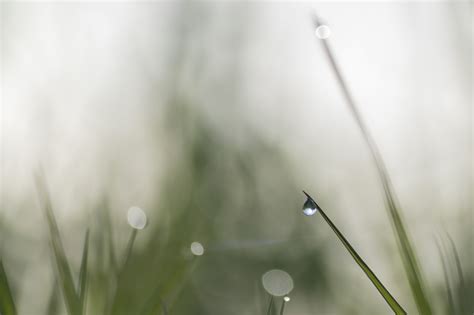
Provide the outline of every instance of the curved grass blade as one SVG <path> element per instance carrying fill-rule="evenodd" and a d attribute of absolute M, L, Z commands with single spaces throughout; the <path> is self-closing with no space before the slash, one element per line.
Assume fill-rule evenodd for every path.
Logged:
<path fill-rule="evenodd" d="M 0 259 L 0 314 L 5 315 L 17 315 L 16 308 L 14 302 L 12 293 L 10 288 L 5 270 L 2 262 Z"/>
<path fill-rule="evenodd" d="M 368 129 L 356 104 L 348 88 L 345 80 L 340 70 L 333 53 L 328 43 L 327 39 L 321 40 L 325 52 L 329 60 L 332 69 L 336 77 L 350 111 L 360 130 L 369 150 L 383 187 L 386 205 L 398 245 L 404 267 L 419 313 L 424 315 L 433 314 L 429 301 L 421 271 L 416 255 L 402 219 L 395 193 L 392 187 L 391 181 L 381 154 L 375 141 Z M 316 27 L 322 26 L 316 16 L 315 23 Z"/>
<path fill-rule="evenodd" d="M 67 259 L 65 253 L 60 236 L 59 230 L 54 215 L 52 208 L 52 203 L 51 203 L 44 178 L 39 175 L 35 178 L 41 206 L 46 216 L 49 229 L 50 239 L 51 244 L 57 268 L 58 276 L 58 280 L 60 284 L 68 312 L 71 315 L 81 315 L 80 312 L 81 311 L 79 299 L 76 293 L 74 282 L 72 276 L 70 267 Z"/>
<path fill-rule="evenodd" d="M 306 196 L 310 200 L 316 205 L 317 209 L 321 215 L 337 236 L 359 266 L 364 272 L 380 293 L 387 303 L 396 314 L 407 314 L 406 312 L 385 287 L 370 268 L 364 261 L 334 224 L 325 213 L 322 209 L 315 201 L 310 195 L 303 191 Z"/>
<path fill-rule="evenodd" d="M 81 309 L 81 314 L 84 314 L 86 301 L 86 290 L 87 278 L 88 260 L 89 238 L 89 230 L 88 228 L 85 236 L 83 252 L 81 262 L 78 285 L 77 293 L 79 297 L 79 301 Z"/>

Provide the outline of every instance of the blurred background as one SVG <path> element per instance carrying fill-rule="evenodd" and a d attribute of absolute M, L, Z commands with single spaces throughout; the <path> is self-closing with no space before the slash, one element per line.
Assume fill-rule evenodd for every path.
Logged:
<path fill-rule="evenodd" d="M 158 284 L 173 314 L 259 314 L 269 301 L 260 281 L 266 270 L 281 269 L 289 273 L 295 282 L 285 314 L 390 314 L 388 307 L 319 215 L 308 217 L 302 216 L 303 189 L 312 194 L 400 303 L 412 314 L 416 311 L 384 203 L 382 188 L 367 148 L 339 88 L 311 19 L 314 12 L 331 28 L 330 44 L 373 136 L 379 146 L 398 196 L 406 225 L 418 255 L 436 314 L 445 314 L 446 296 L 443 272 L 435 240 L 450 235 L 457 246 L 466 282 L 472 290 L 473 269 L 472 162 L 472 6 L 469 1 L 411 2 L 308 2 L 298 3 L 252 2 L 19 2 L 1 2 L 1 175 L 0 252 L 20 314 L 56 314 L 66 314 L 55 276 L 46 220 L 39 206 L 33 175 L 41 168 L 45 175 L 64 246 L 75 276 L 78 272 L 86 228 L 91 229 L 89 314 L 104 314 L 108 288 L 115 287 L 120 298 L 114 314 L 136 314 Z M 131 259 L 120 281 L 110 280 L 110 258 L 124 254 L 131 228 L 127 225 L 127 210 L 136 205 L 145 211 L 149 225 L 137 235 Z M 205 250 L 190 270 L 189 245 L 197 240 Z"/>

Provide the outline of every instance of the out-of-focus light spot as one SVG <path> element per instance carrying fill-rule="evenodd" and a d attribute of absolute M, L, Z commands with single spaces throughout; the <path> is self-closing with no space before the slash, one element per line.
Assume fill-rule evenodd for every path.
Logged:
<path fill-rule="evenodd" d="M 127 215 L 127 219 L 129 224 L 132 228 L 141 230 L 145 228 L 147 222 L 147 218 L 145 213 L 141 208 L 134 206 L 129 209 Z"/>
<path fill-rule="evenodd" d="M 190 247 L 190 249 L 193 255 L 200 256 L 204 254 L 204 248 L 202 244 L 198 242 L 193 242 Z"/>
<path fill-rule="evenodd" d="M 331 29 L 326 25 L 321 25 L 317 27 L 315 32 L 317 37 L 321 39 L 326 39 L 330 37 L 331 33 Z"/>
<path fill-rule="evenodd" d="M 291 300 L 289 296 L 286 296 L 283 298 L 285 302 L 289 302 Z"/>
<path fill-rule="evenodd" d="M 284 296 L 290 293 L 294 286 L 293 281 L 291 277 L 287 272 L 280 270 L 275 269 L 267 272 L 262 276 L 262 282 L 263 286 L 268 293 L 274 296 Z"/>

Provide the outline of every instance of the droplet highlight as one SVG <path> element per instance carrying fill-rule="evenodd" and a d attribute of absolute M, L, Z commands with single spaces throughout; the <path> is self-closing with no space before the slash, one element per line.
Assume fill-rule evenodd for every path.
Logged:
<path fill-rule="evenodd" d="M 315 32 L 317 37 L 320 39 L 325 39 L 329 38 L 331 34 L 331 30 L 329 27 L 329 26 L 322 24 L 324 25 L 320 25 L 317 27 Z"/>
<path fill-rule="evenodd" d="M 132 228 L 140 230 L 144 229 L 147 223 L 147 218 L 145 212 L 140 208 L 135 206 L 130 208 L 129 209 L 127 215 L 127 220 L 129 224 Z"/>
<path fill-rule="evenodd" d="M 284 302 L 289 302 L 291 300 L 289 296 L 284 296 L 283 300 L 284 298 Z"/>
<path fill-rule="evenodd" d="M 198 242 L 195 242 L 191 243 L 190 249 L 193 255 L 198 256 L 200 256 L 204 254 L 204 248 L 202 244 Z"/>
<path fill-rule="evenodd" d="M 292 277 L 286 272 L 282 270 L 275 269 L 266 272 L 262 277 L 262 283 L 265 290 L 270 294 L 274 296 L 284 296 L 290 293 L 294 286 Z"/>
<path fill-rule="evenodd" d="M 304 204 L 302 208 L 304 215 L 308 216 L 312 216 L 313 215 L 318 211 L 318 207 L 316 203 L 308 196 L 307 195 L 307 199 Z"/>

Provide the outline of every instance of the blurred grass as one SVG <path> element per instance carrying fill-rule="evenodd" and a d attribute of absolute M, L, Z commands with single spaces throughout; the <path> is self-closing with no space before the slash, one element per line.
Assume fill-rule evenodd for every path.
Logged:
<path fill-rule="evenodd" d="M 2 260 L 0 258 L 0 314 L 5 315 L 15 315 L 17 314 L 12 292 L 8 280 L 7 275 L 4 268 Z"/>
<path fill-rule="evenodd" d="M 59 229 L 54 215 L 51 200 L 47 188 L 44 176 L 42 173 L 36 175 L 35 179 L 41 206 L 46 216 L 49 229 L 50 242 L 55 260 L 57 269 L 57 277 L 61 287 L 66 306 L 70 315 L 82 315 L 82 309 L 80 301 L 76 291 L 69 263 L 66 256 L 60 235 Z"/>
<path fill-rule="evenodd" d="M 79 296 L 80 309 L 80 313 L 83 314 L 85 313 L 86 305 L 86 301 L 87 279 L 88 263 L 89 241 L 89 229 L 87 229 L 86 234 L 84 240 L 84 245 L 81 263 L 79 276 L 78 287 L 77 291 Z"/>
<path fill-rule="evenodd" d="M 286 214 L 292 209 L 298 211 L 294 192 L 298 191 L 294 175 L 277 144 L 269 144 L 250 130 L 246 130 L 245 137 L 250 139 L 243 145 L 234 144 L 194 109 L 200 106 L 181 83 L 189 47 L 187 43 L 197 34 L 192 32 L 199 20 L 185 4 L 179 12 L 176 25 L 172 26 L 175 51 L 171 53 L 174 65 L 170 71 L 166 121 L 170 140 L 178 149 L 169 153 L 173 160 L 161 183 L 157 183 L 156 200 L 147 210 L 151 223 L 147 229 L 133 236 L 133 246 L 122 245 L 120 235 L 124 232 L 117 223 L 117 218 L 111 215 L 113 196 L 106 190 L 102 201 L 95 209 L 90 231 L 86 233 L 78 277 L 75 285 L 74 261 L 70 264 L 65 253 L 46 189 L 40 194 L 46 214 L 58 276 L 45 309 L 47 315 L 60 314 L 60 303 L 65 300 L 69 314 L 142 314 L 243 314 L 256 311 L 252 303 L 256 300 L 259 314 L 265 312 L 266 300 L 260 290 L 255 293 L 254 282 L 266 270 L 278 266 L 292 274 L 297 285 L 295 293 L 303 304 L 314 305 L 314 296 L 318 296 L 320 303 L 326 303 L 352 314 L 367 314 L 372 306 L 343 301 L 337 293 L 331 293 L 327 258 L 324 249 L 314 242 L 303 237 L 307 231 L 299 212 L 296 216 L 295 227 L 285 244 L 247 248 L 241 244 L 248 240 L 261 240 L 269 237 L 258 222 L 263 222 L 267 225 L 278 224 L 290 217 Z M 419 272 L 403 222 L 398 214 L 400 210 L 394 201 L 385 168 L 379 167 L 380 176 L 389 188 L 385 190 L 386 199 L 404 260 L 416 292 L 423 287 L 418 278 Z M 194 258 L 186 256 L 190 242 L 198 239 L 211 249 L 204 257 Z M 452 291 L 469 304 L 469 285 L 472 281 L 468 274 L 464 283 L 454 285 Z M 238 246 L 212 251 L 212 246 L 229 235 Z M 2 265 L 2 283 L 2 289 L 8 286 Z M 234 84 L 227 84 L 228 89 L 239 91 Z M 232 218 L 232 213 L 240 213 L 240 218 Z M 9 299 L 14 306 L 11 292 L 8 288 Z M 423 295 L 416 299 L 422 305 Z M 223 228 L 223 215 L 228 220 Z M 268 174 L 262 172 L 264 168 L 271 170 Z M 269 213 L 278 219 L 272 221 Z M 265 175 L 268 182 L 261 181 Z M 197 258 L 203 264 L 197 265 Z M 122 264 L 124 255 L 127 262 Z M 1 315 L 11 315 L 3 311 Z M 64 299 L 59 296 L 62 290 Z M 266 200 L 267 193 L 272 196 Z"/>
<path fill-rule="evenodd" d="M 433 313 L 429 297 L 418 260 L 411 241 L 406 230 L 406 224 L 403 222 L 400 208 L 398 204 L 394 189 L 392 187 L 390 177 L 379 149 L 362 116 L 347 85 L 346 81 L 337 63 L 327 39 L 321 41 L 321 42 L 332 69 L 336 77 L 349 109 L 360 130 L 364 140 L 368 148 L 382 184 L 386 204 L 401 257 L 417 308 L 419 313 L 429 315 Z M 314 20 L 316 28 L 322 25 L 315 15 Z"/>

